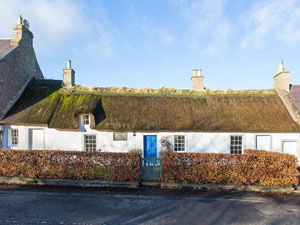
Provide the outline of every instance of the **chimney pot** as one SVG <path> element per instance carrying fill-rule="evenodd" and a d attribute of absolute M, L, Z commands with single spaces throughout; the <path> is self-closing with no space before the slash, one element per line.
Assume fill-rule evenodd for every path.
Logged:
<path fill-rule="evenodd" d="M 23 23 L 23 19 L 21 15 L 18 17 L 17 25 L 18 24 L 22 25 L 21 24 Z"/>
<path fill-rule="evenodd" d="M 67 60 L 67 68 L 70 69 L 71 69 L 71 60 Z"/>

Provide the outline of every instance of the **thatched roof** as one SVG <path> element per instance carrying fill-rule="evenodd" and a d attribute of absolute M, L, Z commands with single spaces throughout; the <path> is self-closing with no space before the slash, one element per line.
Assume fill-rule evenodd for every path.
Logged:
<path fill-rule="evenodd" d="M 6 124 L 25 124 L 29 125 L 38 124 L 44 124 L 51 128 L 64 129 L 77 129 L 79 125 L 78 122 L 78 115 L 85 113 L 89 113 L 94 116 L 94 124 L 93 128 L 98 130 L 125 131 L 192 131 L 215 132 L 295 132 L 300 131 L 299 126 L 293 121 L 281 100 L 279 96 L 270 95 L 264 96 L 234 96 L 226 95 L 199 97 L 169 96 L 153 96 L 107 95 L 92 93 L 72 93 L 59 90 L 60 82 L 56 81 L 33 81 L 28 87 L 17 103 L 10 111 L 5 119 L 0 122 Z"/>

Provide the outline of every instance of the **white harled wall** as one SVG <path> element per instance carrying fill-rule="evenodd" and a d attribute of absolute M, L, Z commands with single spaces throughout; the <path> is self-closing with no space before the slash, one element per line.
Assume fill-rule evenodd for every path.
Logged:
<path fill-rule="evenodd" d="M 81 126 L 78 131 L 63 131 L 46 127 L 24 126 L 5 126 L 5 130 L 3 138 L 3 149 L 29 149 L 29 134 L 30 129 L 42 129 L 44 134 L 44 150 L 71 150 L 84 151 L 84 134 L 96 134 L 97 142 L 97 149 L 108 152 L 128 152 L 130 149 L 139 148 L 143 150 L 143 135 L 157 135 L 157 146 L 158 152 L 163 149 L 160 143 L 160 139 L 163 137 L 169 136 L 172 143 L 173 141 L 174 135 L 186 135 L 186 152 L 217 153 L 230 153 L 230 135 L 243 135 L 243 149 L 256 149 L 256 135 L 270 135 L 270 141 L 271 151 L 278 152 L 282 152 L 282 141 L 297 141 L 298 151 L 297 156 L 300 160 L 299 148 L 299 133 L 216 133 L 194 132 L 137 132 L 135 137 L 132 132 L 127 132 L 127 141 L 113 141 L 113 132 L 98 131 L 91 129 L 87 126 Z M 17 128 L 19 133 L 19 144 L 14 146 L 9 145 L 8 129 Z"/>

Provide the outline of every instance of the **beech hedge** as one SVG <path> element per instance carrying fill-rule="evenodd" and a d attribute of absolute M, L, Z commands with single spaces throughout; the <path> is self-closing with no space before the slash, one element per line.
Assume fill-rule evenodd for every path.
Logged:
<path fill-rule="evenodd" d="M 62 151 L 34 150 L 0 150 L 0 176 L 19 177 L 49 178 L 92 179 L 96 179 L 118 181 L 138 181 L 140 176 L 140 155 L 132 153 L 119 153 L 97 152 Z"/>
<path fill-rule="evenodd" d="M 297 177 L 299 173 L 297 169 L 297 158 L 292 155 L 256 150 L 246 150 L 244 155 L 230 154 L 200 153 L 165 153 L 162 166 L 162 181 L 172 183 L 214 184 L 248 185 L 279 186 L 286 186 L 297 185 L 298 181 Z"/>

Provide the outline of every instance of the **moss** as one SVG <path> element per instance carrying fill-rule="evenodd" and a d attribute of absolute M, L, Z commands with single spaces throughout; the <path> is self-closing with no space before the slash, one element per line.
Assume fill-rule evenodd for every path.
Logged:
<path fill-rule="evenodd" d="M 277 96 L 277 92 L 273 89 L 253 90 L 234 90 L 230 89 L 226 90 L 214 90 L 206 89 L 203 92 L 191 90 L 182 90 L 171 88 L 166 88 L 162 87 L 158 89 L 154 89 L 146 88 L 138 89 L 123 87 L 111 87 L 103 88 L 97 87 L 87 88 L 89 87 L 74 86 L 73 88 L 65 89 L 60 89 L 60 93 L 65 95 L 80 94 L 85 94 L 108 95 L 122 95 L 129 96 L 127 95 L 144 96 L 172 96 L 195 97 L 220 96 L 226 95 L 229 96 L 239 96 L 237 97 L 246 96 Z"/>
<path fill-rule="evenodd" d="M 38 80 L 39 84 L 34 83 L 29 86 L 8 115 L 2 122 L 10 124 L 47 124 L 50 128 L 69 129 L 77 129 L 79 125 L 78 115 L 88 113 L 94 115 L 95 129 L 103 130 L 138 131 L 193 131 L 228 132 L 295 132 L 300 130 L 298 125 L 292 120 L 284 105 L 273 89 L 269 90 L 252 90 L 236 91 L 232 90 L 222 91 L 213 91 L 208 89 L 204 92 L 200 92 L 162 88 L 155 90 L 147 88 L 143 89 L 114 88 L 110 89 L 104 88 L 99 88 L 91 90 L 87 88 L 77 87 L 69 89 L 61 89 L 58 83 L 46 84 Z M 50 87 L 50 91 L 45 87 Z"/>

